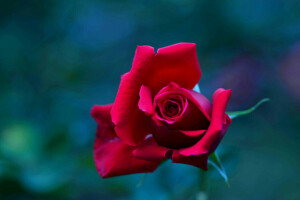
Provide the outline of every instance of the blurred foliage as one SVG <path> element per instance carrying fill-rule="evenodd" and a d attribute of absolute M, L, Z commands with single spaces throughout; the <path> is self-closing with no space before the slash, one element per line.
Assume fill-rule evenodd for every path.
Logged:
<path fill-rule="evenodd" d="M 198 57 L 203 74 L 200 84 L 201 92 L 210 97 L 217 87 L 232 88 L 232 96 L 228 110 L 240 110 L 248 108 L 262 98 L 267 97 L 273 99 L 253 114 L 235 120 L 221 144 L 219 151 L 227 172 L 231 187 L 227 188 L 222 179 L 214 169 L 209 170 L 208 194 L 210 199 L 272 199 L 288 200 L 299 199 L 300 171 L 299 101 L 300 37 L 300 2 L 296 0 L 218 0 L 176 0 L 142 1 L 53 0 L 47 1 L 30 0 L 26 1 L 18 0 L 7 1 L 1 0 L 0 5 L 0 176 L 0 199 L 8 200 L 29 199 L 106 199 L 189 199 L 197 190 L 197 169 L 189 166 L 165 163 L 155 173 L 148 175 L 143 185 L 135 188 L 143 174 L 101 180 L 94 167 L 92 151 L 96 125 L 88 113 L 94 104 L 107 104 L 113 102 L 120 79 L 120 75 L 129 70 L 136 46 L 147 44 L 157 48 L 183 41 L 197 43 Z"/>

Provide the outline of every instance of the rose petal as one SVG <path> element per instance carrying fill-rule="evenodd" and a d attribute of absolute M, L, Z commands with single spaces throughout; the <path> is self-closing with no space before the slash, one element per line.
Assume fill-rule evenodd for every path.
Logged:
<path fill-rule="evenodd" d="M 109 116 L 111 105 L 107 106 L 94 106 L 91 113 L 98 123 L 98 125 L 94 147 L 94 157 L 96 168 L 100 175 L 104 178 L 123 175 L 135 173 L 147 172 L 151 172 L 155 170 L 161 162 L 148 161 L 136 158 L 132 154 L 134 147 L 124 143 L 117 137 L 115 132 L 113 122 L 109 121 L 110 115 Z"/>
<path fill-rule="evenodd" d="M 226 126 L 223 126 L 225 117 L 226 117 L 225 110 L 229 99 L 231 95 L 231 90 L 218 89 L 214 94 L 213 97 L 213 106 L 211 123 L 207 131 L 200 141 L 195 144 L 194 146 L 180 150 L 180 154 L 184 156 L 207 154 L 208 154 L 213 146 L 213 144 L 217 141 L 220 136 L 225 134 L 224 130 L 226 129 Z"/>
<path fill-rule="evenodd" d="M 225 123 L 223 124 L 223 128 L 221 132 L 217 138 L 212 145 L 209 151 L 209 154 L 215 151 L 217 147 L 221 141 L 223 137 L 227 131 L 228 128 L 232 121 L 232 119 L 226 114 L 225 113 L 226 118 L 225 116 Z"/>
<path fill-rule="evenodd" d="M 186 109 L 188 104 L 187 101 L 187 99 L 182 97 L 181 95 L 176 94 L 164 96 L 165 93 L 161 94 L 163 95 L 156 95 L 154 100 L 155 104 L 153 106 L 154 108 L 158 108 L 156 113 L 155 114 L 158 119 L 167 123 L 168 124 L 172 124 L 179 120 L 182 116 Z M 178 106 L 178 113 L 174 116 L 170 117 L 167 115 L 165 106 L 167 105 L 167 102 L 172 102 Z M 172 84 L 170 85 L 169 83 L 170 88 L 172 88 Z M 159 94 L 161 92 L 160 90 Z M 170 100 L 173 99 L 175 100 Z"/>
<path fill-rule="evenodd" d="M 142 85 L 140 89 L 140 90 L 139 94 L 140 98 L 138 105 L 139 109 L 143 111 L 147 115 L 151 115 L 153 114 L 153 110 L 152 97 L 151 90 L 146 86 Z"/>
<path fill-rule="evenodd" d="M 201 135 L 207 131 L 208 130 L 195 130 L 187 131 L 181 130 L 179 131 L 186 135 L 190 137 L 197 137 Z"/>
<path fill-rule="evenodd" d="M 154 97 L 154 102 L 158 102 L 157 106 L 161 107 L 162 105 L 158 103 L 175 95 L 180 96 L 184 96 L 188 101 L 184 103 L 185 107 L 182 109 L 182 113 L 176 119 L 171 122 L 173 123 L 168 123 L 169 120 L 161 118 L 158 119 L 167 122 L 167 126 L 171 129 L 188 130 L 193 130 L 206 129 L 208 128 L 211 114 L 211 104 L 208 99 L 201 94 L 193 91 L 182 88 L 172 81 L 169 85 L 160 90 L 158 94 Z M 159 109 L 163 110 L 162 108 Z"/>
<path fill-rule="evenodd" d="M 176 83 L 172 81 L 168 84 L 168 85 L 164 87 L 157 93 L 155 97 L 155 101 L 157 101 L 157 102 L 165 99 L 169 96 L 173 96 L 177 94 L 181 94 L 182 92 L 181 87 Z"/>
<path fill-rule="evenodd" d="M 160 146 L 162 146 L 173 149 L 177 149 L 182 148 L 189 147 L 197 143 L 199 140 L 201 136 L 192 137 L 187 135 L 183 133 L 179 130 L 172 130 L 168 129 L 168 127 L 162 124 L 158 121 L 154 119 L 152 123 L 152 133 L 155 140 Z"/>
<path fill-rule="evenodd" d="M 104 144 L 102 144 L 94 149 L 94 157 L 97 170 L 102 177 L 104 178 L 123 175 L 137 173 L 147 172 L 151 172 L 155 170 L 161 162 L 156 162 L 139 159 L 133 156 L 132 153 L 134 147 L 126 144 L 119 140 L 115 140 L 113 141 L 107 142 Z"/>
<path fill-rule="evenodd" d="M 208 155 L 206 154 L 198 155 L 184 156 L 180 154 L 178 150 L 174 150 L 172 156 L 172 162 L 175 163 L 179 163 L 191 165 L 198 167 L 204 170 L 207 170 L 207 165 Z"/>
<path fill-rule="evenodd" d="M 139 81 L 134 79 L 130 73 L 126 73 L 128 74 L 123 75 L 120 85 L 118 95 L 117 93 L 116 101 L 111 110 L 112 120 L 115 125 L 115 130 L 118 136 L 126 143 L 131 145 L 135 145 L 143 141 L 146 135 L 150 133 L 149 123 L 149 119 L 138 107 L 140 85 L 138 83 Z M 134 92 L 137 91 L 137 93 Z"/>
<path fill-rule="evenodd" d="M 212 105 L 210 101 L 203 95 L 202 94 L 192 90 L 188 90 L 189 92 L 189 93 L 194 97 L 189 99 L 201 110 L 201 111 L 210 122 L 211 119 L 212 109 Z M 197 102 L 199 103 L 196 103 Z"/>
<path fill-rule="evenodd" d="M 162 160 L 166 159 L 168 154 L 170 154 L 171 150 L 165 147 L 159 146 L 152 137 L 150 137 L 141 144 L 135 148 L 135 149 L 133 152 L 133 156 L 135 156 L 137 158 L 145 160 L 161 162 Z"/>
<path fill-rule="evenodd" d="M 169 126 L 170 129 L 189 130 L 203 130 L 208 128 L 209 126 L 209 121 L 197 105 L 198 103 L 195 104 L 189 100 L 188 101 L 188 105 L 185 111 L 182 115 L 180 119 L 176 120 L 176 123 L 173 124 Z"/>
<path fill-rule="evenodd" d="M 197 58 L 196 49 L 196 45 L 191 43 L 180 43 L 159 49 L 156 55 L 152 46 L 138 46 L 136 52 L 131 71 L 122 77 L 119 89 L 111 112 L 113 121 L 116 127 L 115 129 L 118 136 L 127 144 L 136 145 L 142 142 L 144 138 L 148 133 L 146 120 L 148 118 L 143 117 L 144 113 L 138 109 L 139 93 L 141 85 L 144 85 L 150 88 L 152 95 L 154 95 L 163 87 L 173 81 L 185 88 L 191 89 L 198 83 L 201 76 L 201 73 Z M 142 126 L 146 126 L 146 128 L 142 128 Z"/>
<path fill-rule="evenodd" d="M 112 125 L 111 117 L 110 113 L 111 107 L 112 109 L 112 104 L 107 105 L 101 106 L 97 105 L 93 106 L 91 110 L 91 115 L 96 121 L 98 123 Z"/>

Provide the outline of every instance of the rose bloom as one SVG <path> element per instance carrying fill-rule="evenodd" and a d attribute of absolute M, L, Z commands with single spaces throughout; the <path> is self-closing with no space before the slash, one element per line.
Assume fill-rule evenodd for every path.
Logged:
<path fill-rule="evenodd" d="M 155 53 L 154 48 L 149 46 L 138 46 L 136 51 L 131 70 L 122 76 L 118 92 L 114 103 L 110 105 L 99 106 L 97 105 L 92 108 L 91 114 L 98 124 L 94 149 L 94 156 L 96 167 L 102 177 L 110 177 L 143 172 L 153 172 L 164 159 L 172 159 L 172 163 L 182 163 L 192 165 L 207 171 L 207 162 L 209 154 L 214 152 L 227 130 L 231 120 L 225 112 L 226 106 L 231 94 L 231 90 L 218 89 L 213 95 L 212 103 L 200 93 L 193 91 L 194 86 L 200 81 L 201 73 L 196 52 L 196 45 L 191 43 L 180 43 L 162 48 Z"/>

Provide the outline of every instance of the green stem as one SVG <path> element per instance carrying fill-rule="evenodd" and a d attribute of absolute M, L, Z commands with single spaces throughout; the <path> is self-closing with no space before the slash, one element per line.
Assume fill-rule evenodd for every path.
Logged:
<path fill-rule="evenodd" d="M 199 172 L 200 176 L 200 180 L 199 183 L 200 181 L 200 185 L 199 187 L 200 191 L 205 192 L 206 192 L 207 188 L 207 175 L 205 171 L 200 169 L 200 174 Z"/>
<path fill-rule="evenodd" d="M 196 196 L 196 200 L 208 200 L 207 189 L 207 172 L 203 170 L 199 170 L 199 191 L 198 191 Z"/>

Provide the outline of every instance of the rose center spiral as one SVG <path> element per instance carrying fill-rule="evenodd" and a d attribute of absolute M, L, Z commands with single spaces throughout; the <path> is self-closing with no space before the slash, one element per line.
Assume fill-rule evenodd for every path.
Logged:
<path fill-rule="evenodd" d="M 165 107 L 165 111 L 164 109 L 166 115 L 169 117 L 173 117 L 177 115 L 181 109 L 180 109 L 179 105 L 169 100 L 168 100 Z"/>
<path fill-rule="evenodd" d="M 162 119 L 174 121 L 177 117 L 181 116 L 183 112 L 185 107 L 186 99 L 179 95 L 173 95 L 168 98 L 162 99 L 157 102 L 157 110 L 156 108 L 157 113 Z"/>

